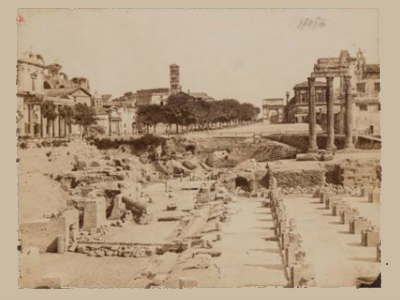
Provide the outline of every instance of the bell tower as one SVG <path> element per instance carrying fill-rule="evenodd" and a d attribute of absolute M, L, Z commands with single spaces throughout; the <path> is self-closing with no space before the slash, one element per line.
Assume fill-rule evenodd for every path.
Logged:
<path fill-rule="evenodd" d="M 171 64 L 173 65 L 170 65 L 170 94 L 175 94 L 179 92 L 180 92 L 181 88 L 179 84 L 179 66 L 175 64 Z"/>

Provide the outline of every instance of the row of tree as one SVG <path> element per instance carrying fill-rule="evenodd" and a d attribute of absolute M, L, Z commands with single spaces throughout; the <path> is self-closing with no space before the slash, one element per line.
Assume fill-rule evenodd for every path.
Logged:
<path fill-rule="evenodd" d="M 172 125 L 176 125 L 176 132 L 179 133 L 179 125 L 182 128 L 186 127 L 186 131 L 193 130 L 206 130 L 218 126 L 230 126 L 247 123 L 255 122 L 260 111 L 260 109 L 249 103 L 240 103 L 236 100 L 232 99 L 221 100 L 208 102 L 204 100 L 195 100 L 191 97 L 183 93 L 179 93 L 169 97 L 167 104 L 163 106 L 153 104 L 149 105 L 139 106 L 137 112 L 137 124 L 147 126 L 147 133 L 152 125 L 155 133 L 157 124 L 162 123 L 167 125 L 169 131 Z"/>
<path fill-rule="evenodd" d="M 47 119 L 49 126 L 53 125 L 54 129 L 54 122 L 58 115 L 65 120 L 66 125 L 70 127 L 73 124 L 77 124 L 83 127 L 85 134 L 88 134 L 88 127 L 96 123 L 95 116 L 95 112 L 93 108 L 85 104 L 79 103 L 75 104 L 73 107 L 65 105 L 61 106 L 57 109 L 56 105 L 52 101 L 46 100 L 41 105 L 41 112 L 43 117 Z"/>

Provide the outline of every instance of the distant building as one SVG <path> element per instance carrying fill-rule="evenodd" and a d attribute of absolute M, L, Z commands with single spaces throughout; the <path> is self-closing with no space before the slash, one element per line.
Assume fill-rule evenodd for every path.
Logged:
<path fill-rule="evenodd" d="M 126 106 L 135 107 L 136 105 L 136 99 L 137 101 L 136 93 L 131 92 L 127 92 L 122 96 L 111 101 L 112 105 L 122 106 Z"/>
<path fill-rule="evenodd" d="M 355 89 L 356 87 L 356 94 L 354 98 L 354 102 L 356 107 L 354 111 L 354 117 L 356 128 L 359 132 L 362 132 L 379 135 L 380 133 L 380 115 L 381 105 L 379 100 L 380 84 L 380 69 L 378 64 L 364 64 L 357 73 Z"/>
<path fill-rule="evenodd" d="M 175 64 L 171 64 L 173 65 L 170 65 L 170 94 L 175 94 L 181 91 L 180 81 L 179 66 Z"/>
<path fill-rule="evenodd" d="M 155 88 L 153 89 L 148 89 L 138 90 L 135 95 L 136 99 L 136 104 L 137 106 L 146 105 L 152 104 L 152 100 L 155 100 L 152 95 L 169 95 L 169 89 L 167 88 Z"/>
<path fill-rule="evenodd" d="M 309 82 L 305 81 L 294 86 L 294 96 L 288 103 L 285 108 L 286 121 L 289 123 L 308 123 L 309 99 L 309 90 L 308 83 Z M 315 82 L 316 98 L 315 100 L 316 106 L 317 123 L 321 123 L 326 118 L 327 92 L 327 86 L 325 82 L 317 81 Z M 334 110 L 336 114 L 340 111 L 340 100 L 335 100 Z"/>
<path fill-rule="evenodd" d="M 216 100 L 208 95 L 209 94 L 203 93 L 193 93 L 189 92 L 187 93 L 191 96 L 196 100 L 204 100 L 208 102 L 210 101 L 214 101 Z"/>
<path fill-rule="evenodd" d="M 164 106 L 167 102 L 167 100 L 170 94 L 168 93 L 170 92 L 162 92 L 160 93 L 154 93 L 151 95 L 150 104 L 154 104 Z"/>
<path fill-rule="evenodd" d="M 262 102 L 262 109 L 263 121 L 266 123 L 282 123 L 284 120 L 284 99 L 282 98 L 271 98 L 267 99 L 263 99 Z"/>
<path fill-rule="evenodd" d="M 380 130 L 380 102 L 379 98 L 380 84 L 380 69 L 378 64 L 367 64 L 362 52 L 360 50 L 355 57 L 351 57 L 347 50 L 342 50 L 339 57 L 323 58 L 318 58 L 318 63 L 314 68 L 314 74 L 319 74 L 330 68 L 337 71 L 333 75 L 329 75 L 337 78 L 338 86 L 333 86 L 333 110 L 335 131 L 344 133 L 345 105 L 345 84 L 344 73 L 349 80 L 353 101 L 352 108 L 353 130 L 360 133 L 379 134 Z M 307 81 L 294 86 L 295 95 L 288 103 L 285 108 L 285 116 L 290 123 L 304 122 L 308 122 L 309 100 L 309 95 L 310 89 Z M 316 122 L 324 126 L 327 124 L 327 92 L 328 88 L 326 82 L 315 81 L 315 96 Z"/>

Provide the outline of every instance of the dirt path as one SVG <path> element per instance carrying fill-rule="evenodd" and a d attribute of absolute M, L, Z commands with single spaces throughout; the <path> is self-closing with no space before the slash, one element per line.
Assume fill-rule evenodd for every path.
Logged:
<path fill-rule="evenodd" d="M 278 244 L 274 234 L 274 230 L 271 212 L 269 208 L 265 208 L 261 206 L 262 199 L 252 198 L 245 198 L 239 197 L 237 203 L 232 204 L 237 212 L 231 217 L 231 221 L 223 226 L 223 240 L 216 245 L 216 250 L 222 251 L 222 256 L 216 259 L 215 261 L 220 270 L 221 279 L 216 286 L 220 287 L 270 286 L 285 286 L 287 283 Z"/>

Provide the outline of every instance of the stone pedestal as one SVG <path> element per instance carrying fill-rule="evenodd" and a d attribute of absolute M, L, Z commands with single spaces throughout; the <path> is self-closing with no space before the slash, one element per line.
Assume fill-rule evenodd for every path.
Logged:
<path fill-rule="evenodd" d="M 361 243 L 363 246 L 370 247 L 375 247 L 379 245 L 380 243 L 380 236 L 379 232 L 375 231 L 363 230 L 361 236 Z"/>
<path fill-rule="evenodd" d="M 335 216 L 341 216 L 345 209 L 350 207 L 348 205 L 348 204 L 343 202 L 339 202 L 334 204 L 333 203 L 332 210 L 332 215 Z"/>
<path fill-rule="evenodd" d="M 319 195 L 320 195 L 320 203 L 325 203 L 325 202 L 331 195 L 332 194 L 326 191 L 321 191 Z"/>
<path fill-rule="evenodd" d="M 281 236 L 283 235 L 286 229 L 286 220 L 284 220 L 286 219 L 282 220 L 279 222 L 278 231 L 278 235 Z"/>
<path fill-rule="evenodd" d="M 295 287 L 296 286 L 307 286 L 314 285 L 314 280 L 315 276 L 314 271 L 312 264 L 296 264 L 291 268 L 290 272 L 291 286 Z"/>
<path fill-rule="evenodd" d="M 332 196 L 328 198 L 327 198 L 325 202 L 325 205 L 326 209 L 330 209 L 334 206 L 332 205 L 338 204 L 342 202 L 342 199 L 340 197 L 336 196 Z"/>
<path fill-rule="evenodd" d="M 369 194 L 373 191 L 373 187 L 371 186 L 367 186 L 369 187 L 363 187 L 361 191 L 361 196 L 364 197 L 369 197 Z"/>
<path fill-rule="evenodd" d="M 376 189 L 372 191 L 369 194 L 369 202 L 372 203 L 380 203 L 380 190 L 378 189 Z"/>
<path fill-rule="evenodd" d="M 298 251 L 298 247 L 297 244 L 293 243 L 290 242 L 288 246 L 287 246 L 285 250 L 285 261 L 286 267 L 291 267 L 296 261 L 296 252 Z"/>
<path fill-rule="evenodd" d="M 353 209 L 345 208 L 341 215 L 341 220 L 342 224 L 349 224 L 351 220 L 357 217 L 358 217 L 358 211 L 357 211 Z"/>
<path fill-rule="evenodd" d="M 354 218 L 349 224 L 349 229 L 350 233 L 354 234 L 358 234 L 362 232 L 363 230 L 367 230 L 370 226 L 371 228 L 371 223 L 368 219 L 362 218 Z"/>
<path fill-rule="evenodd" d="M 59 235 L 57 238 L 57 253 L 62 254 L 65 252 L 66 246 L 65 236 L 63 235 Z"/>

